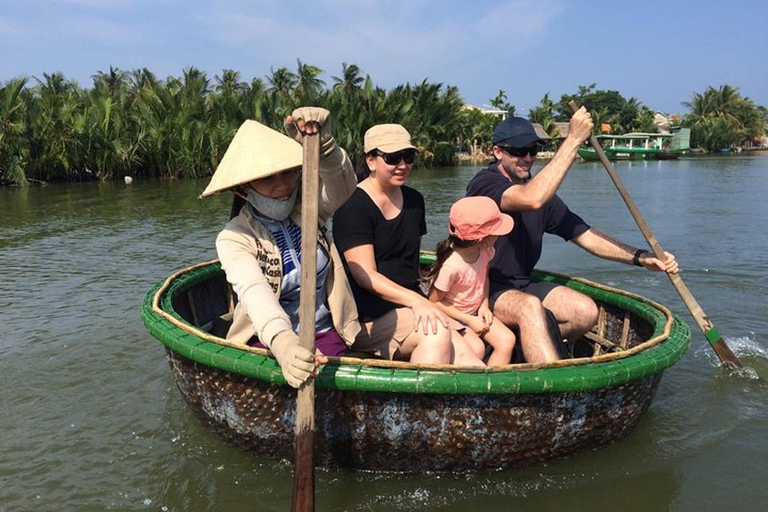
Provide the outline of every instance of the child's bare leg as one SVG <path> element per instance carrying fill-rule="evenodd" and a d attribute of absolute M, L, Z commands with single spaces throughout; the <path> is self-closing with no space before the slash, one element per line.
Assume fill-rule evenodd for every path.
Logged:
<path fill-rule="evenodd" d="M 425 335 L 420 331 L 416 331 L 409 335 L 398 352 L 398 358 L 403 358 L 413 363 L 444 364 L 450 363 L 453 356 L 453 344 L 450 336 L 452 331 L 440 325 L 437 333 L 429 333 Z"/>
<path fill-rule="evenodd" d="M 451 340 L 454 350 L 454 357 L 453 364 L 459 365 L 478 366 L 485 366 L 481 358 L 477 356 L 473 350 L 461 334 L 452 330 L 452 336 Z"/>
<path fill-rule="evenodd" d="M 515 334 L 499 320 L 495 319 L 491 325 L 489 331 L 485 334 L 484 338 L 494 349 L 488 361 L 488 366 L 505 365 L 511 362 L 512 355 L 516 340 Z"/>
<path fill-rule="evenodd" d="M 477 357 L 482 360 L 485 354 L 485 344 L 478 334 L 473 331 L 468 327 L 464 331 L 462 335 L 465 342 Z"/>

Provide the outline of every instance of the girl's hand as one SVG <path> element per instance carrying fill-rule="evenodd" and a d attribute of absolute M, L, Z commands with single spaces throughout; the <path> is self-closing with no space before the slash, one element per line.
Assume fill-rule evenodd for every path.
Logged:
<path fill-rule="evenodd" d="M 320 350 L 316 348 L 315 350 L 314 363 L 315 367 L 312 373 L 313 377 L 318 375 L 318 366 L 328 364 L 329 361 L 327 356 L 323 354 Z"/>
<path fill-rule="evenodd" d="M 481 305 L 478 310 L 477 314 L 485 323 L 489 330 L 494 320 L 494 316 L 492 312 L 487 306 Z"/>
<path fill-rule="evenodd" d="M 479 316 L 473 316 L 467 320 L 467 326 L 471 329 L 477 334 L 481 336 L 488 332 L 489 328 L 484 319 Z"/>
<path fill-rule="evenodd" d="M 447 329 L 449 324 L 447 316 L 439 310 L 433 303 L 425 299 L 419 301 L 416 305 L 412 307 L 415 322 L 414 327 L 414 331 L 418 331 L 421 327 L 423 334 L 427 335 L 428 333 L 436 334 L 438 330 L 438 323 Z"/>

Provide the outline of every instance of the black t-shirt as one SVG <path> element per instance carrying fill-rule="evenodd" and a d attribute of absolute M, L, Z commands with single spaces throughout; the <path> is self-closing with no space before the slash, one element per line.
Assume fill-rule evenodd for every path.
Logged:
<path fill-rule="evenodd" d="M 420 238 L 426 233 L 425 207 L 423 197 L 418 191 L 402 185 L 403 209 L 395 219 L 386 220 L 377 206 L 364 190 L 357 188 L 344 205 L 337 210 L 333 219 L 333 238 L 340 252 L 362 245 L 372 244 L 377 268 L 380 273 L 399 285 L 418 292 Z M 361 321 L 369 321 L 377 318 L 399 306 L 371 293 L 359 286 L 349 271 L 346 259 L 342 258 L 355 297 Z"/>
<path fill-rule="evenodd" d="M 529 283 L 531 274 L 541 255 L 543 234 L 548 233 L 557 235 L 567 241 L 578 236 L 588 230 L 590 226 L 577 215 L 570 211 L 563 201 L 556 195 L 541 208 L 537 210 L 507 212 L 516 222 L 510 234 L 499 238 L 495 246 L 496 254 L 490 264 L 489 277 L 491 284 L 491 293 L 512 287 L 520 288 Z M 501 207 L 502 195 L 510 186 L 514 186 L 493 162 L 489 167 L 481 170 L 469 181 L 467 188 L 467 196 L 489 196 Z"/>

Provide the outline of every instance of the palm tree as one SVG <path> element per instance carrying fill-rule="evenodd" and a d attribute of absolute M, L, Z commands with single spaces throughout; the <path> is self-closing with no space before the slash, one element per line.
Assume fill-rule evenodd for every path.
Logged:
<path fill-rule="evenodd" d="M 349 65 L 344 61 L 342 64 L 342 76 L 340 77 L 333 76 L 334 83 L 333 90 L 344 94 L 351 97 L 359 91 L 365 80 L 361 75 L 362 71 L 357 65 L 353 64 Z"/>
<path fill-rule="evenodd" d="M 137 69 L 133 70 L 128 76 L 128 90 L 131 95 L 136 95 L 142 88 L 155 88 L 160 84 L 153 73 L 146 68 L 142 68 L 141 70 Z"/>
<path fill-rule="evenodd" d="M 269 105 L 270 103 L 269 112 L 262 118 L 266 124 L 278 130 L 282 124 L 282 120 L 296 105 L 294 94 L 298 80 L 297 76 L 285 67 L 276 70 L 270 69 L 271 75 L 266 76 L 269 86 L 268 91 L 270 96 Z"/>
<path fill-rule="evenodd" d="M 547 92 L 541 99 L 539 106 L 529 109 L 529 120 L 533 123 L 539 123 L 547 134 L 553 139 L 559 138 L 559 132 L 556 125 L 554 113 L 555 109 L 555 104 L 550 98 Z"/>
<path fill-rule="evenodd" d="M 92 76 L 94 87 L 93 92 L 97 95 L 103 94 L 107 96 L 114 97 L 118 96 L 124 93 L 128 80 L 128 74 L 118 68 L 110 67 L 109 72 L 105 73 L 100 71 Z"/>
<path fill-rule="evenodd" d="M 497 109 L 506 111 L 508 116 L 514 116 L 516 111 L 515 106 L 509 103 L 506 94 L 503 90 L 499 90 L 499 92 L 496 97 L 490 100 L 490 105 Z"/>
<path fill-rule="evenodd" d="M 690 101 L 682 103 L 692 111 L 685 116 L 685 122 L 691 125 L 692 144 L 713 151 L 746 142 L 765 133 L 765 129 L 759 109 L 749 98 L 745 98 L 740 95 L 738 88 L 726 84 L 716 89 L 710 86 L 702 93 L 694 93 Z"/>
<path fill-rule="evenodd" d="M 248 84 L 240 81 L 240 73 L 231 69 L 224 69 L 221 76 L 215 75 L 214 79 L 216 83 L 215 89 L 218 94 L 230 96 L 234 96 L 243 92 L 248 89 Z"/>
<path fill-rule="evenodd" d="M 294 93 L 298 104 L 311 104 L 316 103 L 318 99 L 325 87 L 325 82 L 317 77 L 323 73 L 323 70 L 315 66 L 305 64 L 299 59 L 297 59 L 297 76 L 298 80 Z"/>
<path fill-rule="evenodd" d="M 28 79 L 24 77 L 10 80 L 0 90 L 0 183 L 10 183 L 25 186 L 29 185 L 25 173 L 26 159 L 28 155 L 28 147 L 25 136 L 26 129 L 25 116 L 25 102 L 22 96 L 26 86 Z"/>
<path fill-rule="evenodd" d="M 270 93 L 278 96 L 287 101 L 288 101 L 292 98 L 297 82 L 297 76 L 285 67 L 283 67 L 276 70 L 270 69 L 271 75 L 267 76 L 267 81 L 270 85 L 269 90 Z"/>
<path fill-rule="evenodd" d="M 86 170 L 75 165 L 77 157 L 80 153 L 77 149 L 77 141 L 70 129 L 74 115 L 83 107 L 85 93 L 74 83 L 66 80 L 62 73 L 54 73 L 50 75 L 43 73 L 44 80 L 36 79 L 37 85 L 33 90 L 26 111 L 26 123 L 30 133 L 28 137 L 29 151 L 29 158 L 27 162 L 27 177 L 42 180 L 64 180 L 70 178 L 70 169 L 75 173 L 81 173 Z M 87 179 L 87 172 L 81 176 Z"/>
<path fill-rule="evenodd" d="M 183 70 L 183 76 L 182 85 L 180 91 L 183 97 L 183 100 L 190 104 L 201 105 L 211 91 L 210 84 L 210 80 L 207 78 L 206 73 L 194 67 L 190 67 Z"/>
<path fill-rule="evenodd" d="M 246 106 L 247 94 L 249 87 L 247 83 L 240 81 L 240 74 L 233 70 L 224 69 L 220 78 L 217 74 L 214 79 L 216 83 L 215 90 L 217 92 L 210 97 L 209 114 L 213 119 L 217 125 L 238 126 L 246 119 L 250 117 Z"/>

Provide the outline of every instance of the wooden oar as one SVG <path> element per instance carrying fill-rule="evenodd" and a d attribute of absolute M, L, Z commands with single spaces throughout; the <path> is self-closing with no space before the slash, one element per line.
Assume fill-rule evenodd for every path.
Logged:
<path fill-rule="evenodd" d="M 299 311 L 299 331 L 300 345 L 314 353 L 316 305 L 316 283 L 319 179 L 318 175 L 319 159 L 319 138 L 317 134 L 308 134 L 304 136 L 302 177 L 301 206 L 301 287 Z M 315 510 L 314 467 L 314 430 L 315 426 L 314 407 L 315 392 L 314 379 L 310 377 L 298 390 L 297 399 L 295 438 L 295 462 L 292 507 L 292 512 L 309 512 Z"/>
<path fill-rule="evenodd" d="M 692 315 L 700 329 L 714 350 L 723 365 L 732 368 L 742 367 L 741 363 L 722 338 L 720 334 L 699 305 L 679 275 L 666 273 L 668 277 Z M 591 134 L 589 141 L 622 197 L 648 244 L 656 257 L 661 260 L 665 259 L 664 251 L 645 222 L 640 212 L 621 181 L 613 166 L 606 156 L 595 135 Z M 574 113 L 579 109 L 578 105 L 572 100 L 569 105 Z"/>

